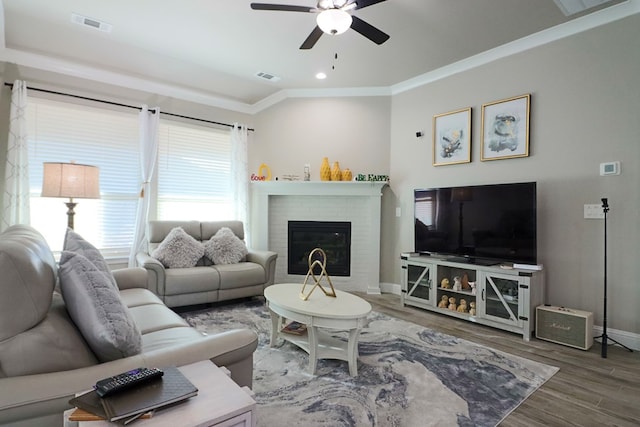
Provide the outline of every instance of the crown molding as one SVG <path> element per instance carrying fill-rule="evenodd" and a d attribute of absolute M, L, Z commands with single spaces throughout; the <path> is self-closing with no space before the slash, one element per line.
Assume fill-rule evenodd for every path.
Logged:
<path fill-rule="evenodd" d="M 5 61 L 11 63 L 85 79 L 141 91 L 158 94 L 201 104 L 225 109 L 251 115 L 251 105 L 221 97 L 213 96 L 199 91 L 124 74 L 106 70 L 44 55 L 12 49 L 5 48 L 0 51 L 0 61 Z"/>
<path fill-rule="evenodd" d="M 252 114 L 255 114 L 280 102 L 286 99 L 293 98 L 317 98 L 340 97 L 361 97 L 392 96 L 391 87 L 350 87 L 352 88 L 302 89 L 289 89 L 281 90 L 252 105 Z"/>
<path fill-rule="evenodd" d="M 6 28 L 4 16 L 4 9 L 3 0 L 0 0 L 0 28 L 4 29 L 5 28 Z M 5 42 L 5 36 L 4 31 L 0 31 L 0 49 L 4 49 L 6 45 Z"/>
<path fill-rule="evenodd" d="M 635 14 L 640 13 L 640 0 L 626 0 L 628 1 L 593 13 L 525 37 L 495 48 L 451 64 L 391 86 L 391 94 L 395 95 L 428 84 L 455 74 L 463 72 L 518 53 L 598 27 L 624 18 Z"/>

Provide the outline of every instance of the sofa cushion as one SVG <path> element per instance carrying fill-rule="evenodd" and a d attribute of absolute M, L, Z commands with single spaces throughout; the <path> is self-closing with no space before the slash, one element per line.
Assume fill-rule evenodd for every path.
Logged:
<path fill-rule="evenodd" d="M 149 245 L 148 250 L 148 254 L 152 253 L 173 229 L 180 226 L 184 231 L 198 241 L 207 240 L 202 238 L 201 233 L 201 226 L 199 221 L 155 220 L 150 220 L 147 226 L 147 232 L 146 232 Z"/>
<path fill-rule="evenodd" d="M 81 333 L 74 325 L 69 316 L 61 295 L 53 291 L 51 307 L 45 318 L 35 326 L 7 340 L 0 340 L 0 377 L 6 376 L 11 377 L 71 370 L 94 365 L 98 362 L 96 357 L 87 344 Z M 18 302 L 12 298 L 6 298 L 13 301 Z"/>
<path fill-rule="evenodd" d="M 177 327 L 168 328 L 146 333 L 142 336 L 143 342 L 144 353 L 174 346 L 179 346 L 191 343 L 202 339 L 203 335 L 195 329 L 189 326 Z"/>
<path fill-rule="evenodd" d="M 231 289 L 264 284 L 266 277 L 265 269 L 260 264 L 249 262 L 241 262 L 243 263 L 221 265 L 217 265 L 211 268 L 216 269 L 220 276 L 220 289 Z"/>
<path fill-rule="evenodd" d="M 147 289 L 143 288 L 133 288 L 129 289 L 124 289 L 120 290 L 120 296 L 124 304 L 130 309 L 134 307 L 145 305 L 153 304 L 164 305 L 161 299 L 156 295 Z"/>
<path fill-rule="evenodd" d="M 217 291 L 220 286 L 220 276 L 217 270 L 211 267 L 199 267 L 180 269 L 167 269 L 165 272 L 165 295 L 175 295 L 204 292 Z"/>
<path fill-rule="evenodd" d="M 8 228 L 0 237 L 0 307 L 0 342 L 7 340 L 39 324 L 46 316 L 51 305 L 57 274 L 56 262 L 44 238 L 36 230 L 24 225 L 15 225 Z M 0 372 L 2 367 L 0 362 Z"/>
<path fill-rule="evenodd" d="M 106 261 L 99 250 L 72 229 L 67 227 L 63 246 L 63 250 L 77 253 L 84 256 L 86 258 L 100 271 L 104 273 L 115 288 L 117 288 L 117 284 Z"/>
<path fill-rule="evenodd" d="M 189 325 L 183 318 L 165 306 L 157 304 L 149 304 L 147 305 L 137 306 L 130 309 L 131 314 L 143 337 L 146 334 L 160 330 L 182 327 L 188 327 Z"/>
<path fill-rule="evenodd" d="M 204 255 L 204 248 L 201 242 L 198 241 L 187 233 L 180 227 L 175 227 L 169 233 L 151 254 L 151 256 L 161 262 L 167 268 L 179 268 L 194 267 L 197 263 Z"/>
<path fill-rule="evenodd" d="M 61 291 L 70 316 L 97 357 L 101 362 L 105 362 L 131 356 L 140 353 L 142 346 L 141 335 L 128 308 L 123 304 L 118 291 L 111 283 L 105 274 L 85 257 L 75 252 L 63 251 L 60 260 L 59 272 Z"/>
<path fill-rule="evenodd" d="M 226 227 L 223 227 L 213 236 L 207 241 L 204 244 L 205 255 L 212 260 L 214 264 L 235 264 L 245 259 L 248 252 L 248 250 L 244 242 L 237 237 L 232 230 Z"/>

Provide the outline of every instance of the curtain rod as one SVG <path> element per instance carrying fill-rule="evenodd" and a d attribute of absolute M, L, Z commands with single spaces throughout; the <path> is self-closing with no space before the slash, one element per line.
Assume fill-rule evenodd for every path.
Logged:
<path fill-rule="evenodd" d="M 102 103 L 110 105 L 141 110 L 141 107 L 134 106 L 115 102 L 102 100 L 78 95 L 71 94 L 39 88 L 27 87 L 28 90 L 33 90 L 52 94 L 65 96 Z M 229 127 L 233 127 L 235 125 L 220 122 L 197 118 L 160 111 L 160 114 L 181 118 L 218 125 Z M 5 86 L 13 87 L 13 83 L 4 82 Z M 155 109 L 149 109 L 150 112 L 156 113 Z M 251 128 L 247 128 L 247 131 L 255 131 Z"/>

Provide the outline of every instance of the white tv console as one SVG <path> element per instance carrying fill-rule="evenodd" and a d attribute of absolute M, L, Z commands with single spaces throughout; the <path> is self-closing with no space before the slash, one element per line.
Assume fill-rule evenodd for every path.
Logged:
<path fill-rule="evenodd" d="M 402 287 L 401 300 L 402 304 L 418 307 L 461 319 L 521 334 L 525 341 L 529 341 L 534 328 L 535 307 L 544 303 L 544 272 L 518 269 L 506 269 L 499 266 L 486 266 L 454 261 L 434 256 L 424 256 L 402 255 Z M 475 282 L 475 290 L 470 288 L 453 290 L 455 276 L 463 279 L 466 274 L 467 282 Z M 466 302 L 468 311 L 458 311 L 458 306 L 463 298 Z M 447 308 L 438 307 L 444 295 L 447 300 Z M 455 298 L 456 309 L 449 308 L 449 298 Z M 472 301 L 475 306 L 475 314 L 468 312 Z M 443 279 L 448 279 L 450 288 L 443 287 Z"/>

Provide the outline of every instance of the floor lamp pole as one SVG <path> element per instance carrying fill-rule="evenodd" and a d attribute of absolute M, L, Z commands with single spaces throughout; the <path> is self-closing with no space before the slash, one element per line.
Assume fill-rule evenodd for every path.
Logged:
<path fill-rule="evenodd" d="M 595 338 L 601 338 L 602 343 L 601 350 L 601 358 L 607 358 L 608 339 L 613 343 L 617 344 L 631 352 L 631 349 L 611 338 L 607 334 L 607 214 L 609 210 L 608 199 L 606 198 L 601 198 L 604 217 L 604 297 L 603 320 L 603 334 Z"/>
<path fill-rule="evenodd" d="M 74 229 L 74 218 L 75 214 L 74 209 L 77 204 L 78 203 L 74 203 L 72 197 L 71 199 L 70 197 L 69 202 L 65 202 L 65 206 L 66 205 L 68 209 L 67 213 L 68 219 L 68 228 Z"/>

